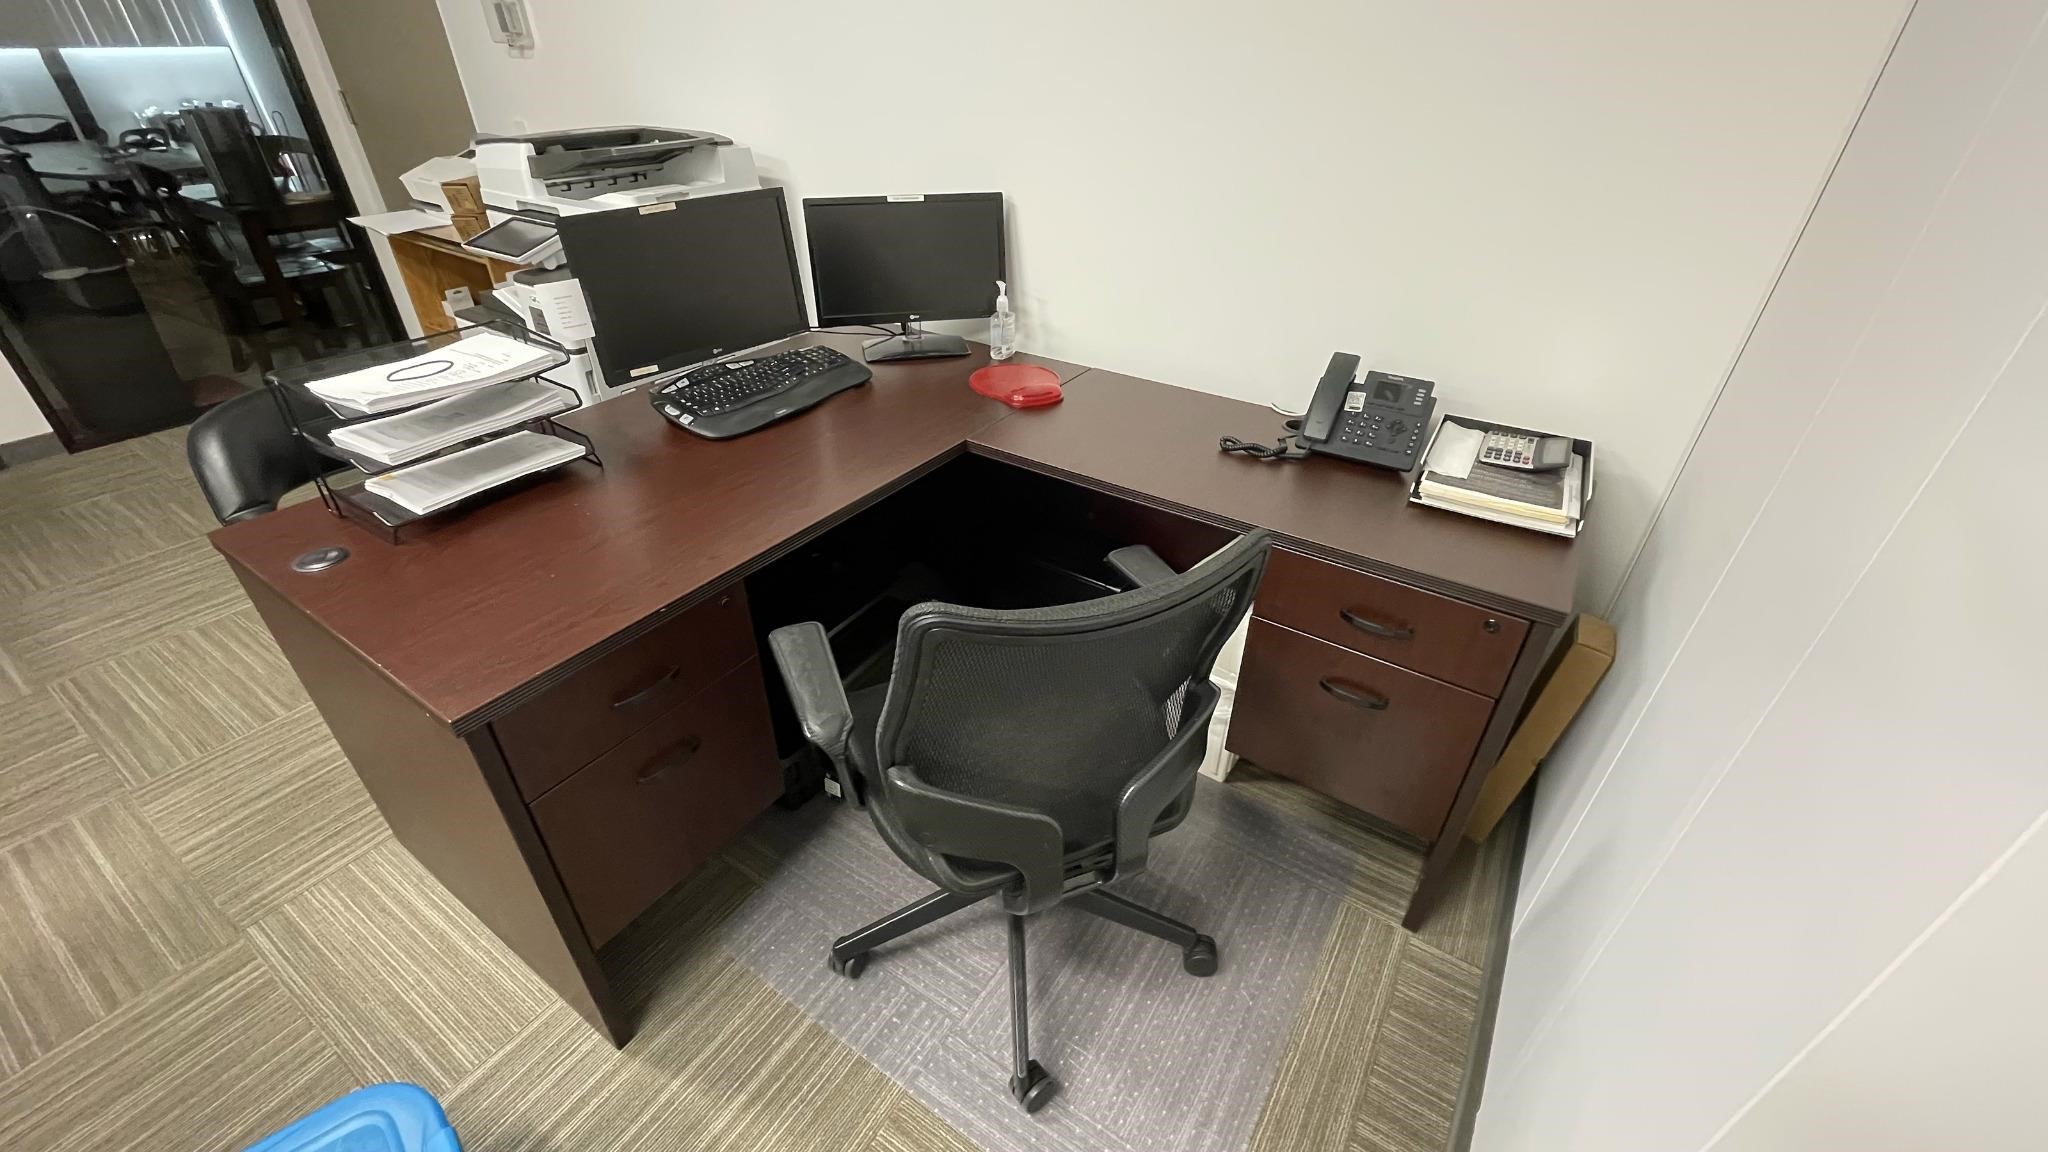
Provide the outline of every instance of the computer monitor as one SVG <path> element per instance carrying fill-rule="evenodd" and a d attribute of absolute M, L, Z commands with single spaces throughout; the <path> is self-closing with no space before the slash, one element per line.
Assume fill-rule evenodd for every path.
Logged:
<path fill-rule="evenodd" d="M 1001 192 L 933 195 L 806 198 L 803 204 L 818 325 L 901 323 L 904 333 L 866 346 L 868 361 L 967 354 L 967 345 L 961 338 L 920 332 L 916 326 L 926 320 L 985 318 L 995 312 L 996 280 L 1006 279 L 1003 198 Z"/>
<path fill-rule="evenodd" d="M 781 188 L 769 188 L 638 207 L 564 216 L 557 223 L 564 255 L 587 300 L 598 363 L 609 385 L 621 386 L 805 331 L 809 326 L 786 205 Z"/>

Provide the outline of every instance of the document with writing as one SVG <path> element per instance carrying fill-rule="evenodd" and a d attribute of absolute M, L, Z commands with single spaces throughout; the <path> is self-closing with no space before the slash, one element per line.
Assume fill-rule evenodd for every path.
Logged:
<path fill-rule="evenodd" d="M 585 448 L 572 442 L 530 431 L 520 431 L 458 452 L 367 479 L 362 486 L 416 514 L 424 516 L 511 480 L 581 457 Z"/>
<path fill-rule="evenodd" d="M 538 379 L 524 379 L 487 387 L 437 401 L 404 412 L 342 427 L 329 434 L 329 440 L 338 447 L 387 466 L 403 464 L 439 452 L 455 444 L 574 407 L 577 400 L 567 389 Z"/>
<path fill-rule="evenodd" d="M 411 358 L 309 382 L 305 387 L 343 416 L 375 414 L 451 396 L 530 375 L 558 361 L 557 353 L 489 331 L 480 331 Z"/>

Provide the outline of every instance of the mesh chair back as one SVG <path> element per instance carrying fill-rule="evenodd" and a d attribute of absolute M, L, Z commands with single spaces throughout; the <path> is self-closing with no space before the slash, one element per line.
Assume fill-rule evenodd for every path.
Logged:
<path fill-rule="evenodd" d="M 1264 569 L 1269 543 L 1264 533 L 1249 533 L 1185 574 L 1129 592 L 1058 607 L 998 612 L 927 603 L 910 609 L 901 622 L 890 688 L 876 734 L 880 764 L 910 766 L 930 785 L 980 799 L 1000 801 L 1045 813 L 1059 823 L 1070 850 L 1112 839 L 1121 794 L 1181 729 L 1188 683 L 1207 679 L 1219 649 L 1247 611 Z"/>

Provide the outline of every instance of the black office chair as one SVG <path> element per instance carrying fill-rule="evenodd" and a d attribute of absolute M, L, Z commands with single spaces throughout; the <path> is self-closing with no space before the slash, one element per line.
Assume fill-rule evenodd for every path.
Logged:
<path fill-rule="evenodd" d="M 219 203 L 230 208 L 274 208 L 283 203 L 283 195 L 273 177 L 272 168 L 243 109 L 236 108 L 202 107 L 182 110 L 181 119 L 186 134 L 203 163 Z"/>
<path fill-rule="evenodd" d="M 846 696 L 822 624 L 806 623 L 776 629 L 769 641 L 806 737 L 829 756 L 842 794 L 867 807 L 884 841 L 912 869 L 941 886 L 938 891 L 832 943 L 829 967 L 857 979 L 871 949 L 997 895 L 1007 918 L 1014 1061 L 1010 1090 L 1026 1111 L 1037 1111 L 1057 1090 L 1057 1082 L 1029 1054 L 1024 918 L 1061 902 L 1180 946 L 1186 972 L 1207 977 L 1218 968 L 1216 943 L 1192 928 L 1103 887 L 1145 867 L 1150 838 L 1176 826 L 1188 813 L 1218 692 L 1208 680 L 1216 654 L 1248 609 L 1266 564 L 1268 538 L 1254 531 L 1181 576 L 1146 548 L 1119 549 L 1109 560 L 1139 587 L 1116 595 L 1058 607 L 997 611 L 928 603 L 911 607 L 900 621 L 890 682 Z"/>
<path fill-rule="evenodd" d="M 297 443 L 274 398 L 267 389 L 236 396 L 205 411 L 190 427 L 187 443 L 188 461 L 198 485 L 222 525 L 254 518 L 275 510 L 279 500 L 293 489 L 344 466 L 339 462 L 316 456 Z M 328 415 L 305 401 L 294 399 L 302 420 Z"/>

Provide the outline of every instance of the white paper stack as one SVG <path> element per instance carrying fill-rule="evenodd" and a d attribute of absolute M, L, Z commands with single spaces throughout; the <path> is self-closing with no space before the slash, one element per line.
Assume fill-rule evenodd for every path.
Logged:
<path fill-rule="evenodd" d="M 338 428 L 328 438 L 338 447 L 387 466 L 403 464 L 436 453 L 461 442 L 574 407 L 577 399 L 565 389 L 538 379 L 523 379 L 479 389 L 396 414 Z"/>
<path fill-rule="evenodd" d="M 430 514 L 466 498 L 531 473 L 542 471 L 584 455 L 582 445 L 531 431 L 520 431 L 456 453 L 366 479 L 363 487 L 419 515 Z"/>
<path fill-rule="evenodd" d="M 443 398 L 528 376 L 554 363 L 559 357 L 549 350 L 488 331 L 480 331 L 408 359 L 309 382 L 306 387 L 337 412 L 347 416 L 375 414 Z"/>
<path fill-rule="evenodd" d="M 1575 537 L 1583 521 L 1586 458 L 1575 452 L 1563 471 L 1531 472 L 1479 462 L 1485 431 L 1460 425 L 1447 418 L 1442 421 L 1427 453 L 1423 472 L 1416 485 L 1414 502 L 1479 518 L 1567 537 Z"/>

